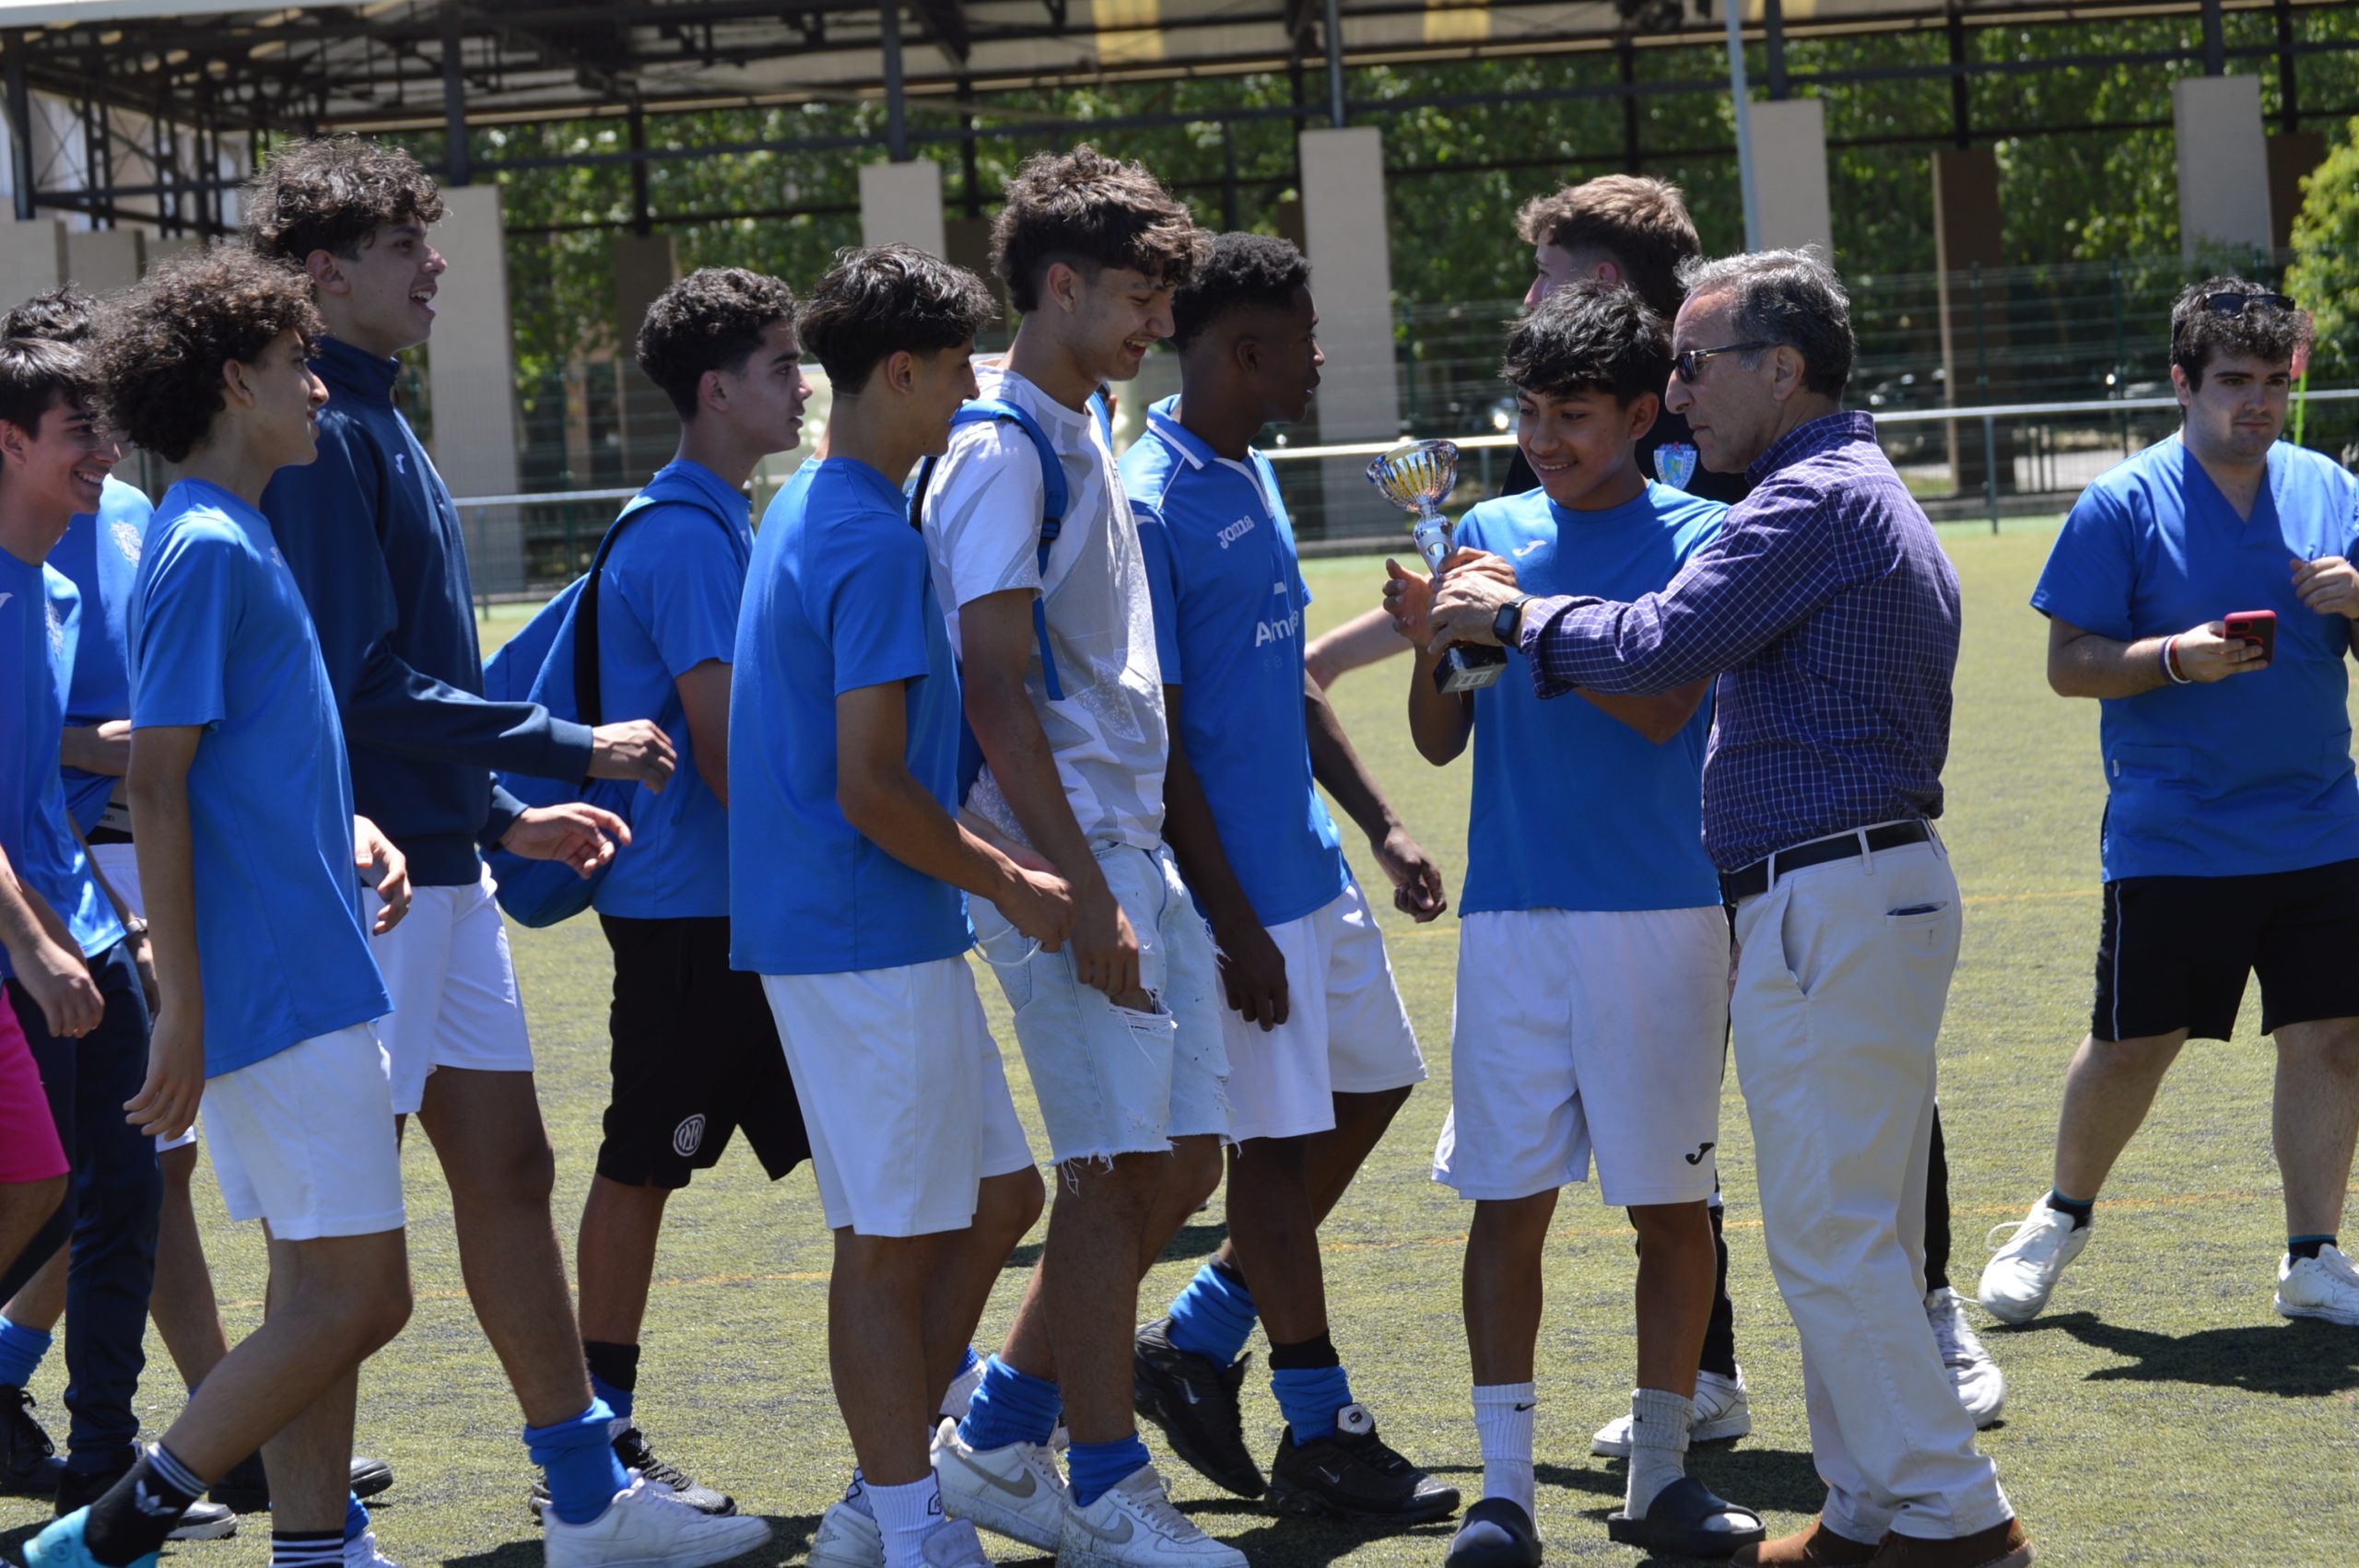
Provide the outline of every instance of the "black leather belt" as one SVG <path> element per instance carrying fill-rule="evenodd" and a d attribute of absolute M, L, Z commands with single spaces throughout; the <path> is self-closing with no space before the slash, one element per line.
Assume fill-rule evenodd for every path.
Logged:
<path fill-rule="evenodd" d="M 1773 884 L 1772 865 L 1778 875 L 1862 854 L 1862 838 L 1867 851 L 1878 851 L 1931 841 L 1932 832 L 1928 823 L 1919 819 L 1818 838 L 1784 849 L 1720 877 L 1724 903 L 1731 908 L 1743 898 L 1766 893 Z"/>

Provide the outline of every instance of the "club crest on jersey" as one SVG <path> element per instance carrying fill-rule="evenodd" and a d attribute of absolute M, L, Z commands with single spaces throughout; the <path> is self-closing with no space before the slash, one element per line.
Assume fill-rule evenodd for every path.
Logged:
<path fill-rule="evenodd" d="M 1661 482 L 1684 491 L 1687 488 L 1696 468 L 1699 455 L 1696 447 L 1688 443 L 1665 443 L 1656 449 L 1652 457 L 1657 477 Z"/>

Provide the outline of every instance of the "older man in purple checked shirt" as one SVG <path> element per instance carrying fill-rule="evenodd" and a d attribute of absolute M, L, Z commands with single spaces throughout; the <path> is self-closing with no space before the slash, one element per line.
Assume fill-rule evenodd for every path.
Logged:
<path fill-rule="evenodd" d="M 2035 1555 L 1953 1392 L 1923 1311 L 1923 1220 L 1938 1036 L 1960 936 L 1959 890 L 1931 819 L 1940 814 L 1959 630 L 1958 583 L 1931 526 L 1876 444 L 1872 420 L 1839 405 L 1854 353 L 1847 298 L 1834 272 L 1812 254 L 1773 251 L 1685 268 L 1666 406 L 1686 416 L 1707 468 L 1749 474 L 1755 488 L 1662 591 L 1629 603 L 1522 596 L 1507 560 L 1462 552 L 1437 587 L 1430 621 L 1437 642 L 1505 643 L 1525 654 L 1538 693 L 1655 693 L 1717 673 L 1716 716 L 1704 773 L 1704 834 L 1741 944 L 1732 1004 L 1735 1058 L 1755 1134 L 1767 1252 L 1802 1340 L 1814 1459 L 1829 1492 L 1810 1529 L 1740 1551 L 1737 1563 L 1919 1568 L 2024 1568 Z"/>

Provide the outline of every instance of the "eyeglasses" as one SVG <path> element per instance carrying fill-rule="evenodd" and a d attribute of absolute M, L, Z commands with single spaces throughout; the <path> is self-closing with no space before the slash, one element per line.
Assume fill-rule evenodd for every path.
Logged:
<path fill-rule="evenodd" d="M 1758 350 L 1780 345 L 1769 340 L 1752 340 L 1707 349 L 1690 349 L 1676 355 L 1673 363 L 1675 372 L 1682 381 L 1692 383 L 1696 380 L 1703 362 L 1713 357 L 1728 354 Z"/>
<path fill-rule="evenodd" d="M 2296 309 L 2295 301 L 2286 295 L 2271 292 L 2221 291 L 2204 295 L 2202 302 L 2205 310 L 2214 314 L 2237 315 L 2255 306 L 2270 310 L 2290 311 Z"/>

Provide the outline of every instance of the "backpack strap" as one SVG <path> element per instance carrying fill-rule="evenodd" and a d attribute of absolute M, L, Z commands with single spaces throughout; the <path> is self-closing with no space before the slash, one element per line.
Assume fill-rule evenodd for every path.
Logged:
<path fill-rule="evenodd" d="M 1059 538 L 1071 497 L 1061 460 L 1048 435 L 1029 414 L 1007 400 L 980 399 L 963 404 L 951 420 L 953 427 L 1004 420 L 1019 427 L 1034 445 L 1041 471 L 1043 510 L 1035 559 L 1043 585 L 1033 600 L 1032 614 L 1043 671 L 1045 693 L 1050 701 L 1064 699 L 1050 641 L 1045 613 L 1045 578 L 1051 549 Z M 921 526 L 921 509 L 939 459 L 928 457 L 922 464 L 911 493 L 910 518 L 912 526 Z M 1102 422 L 1105 411 L 1093 398 Z"/>
<path fill-rule="evenodd" d="M 666 483 L 658 478 L 627 503 L 606 531 L 584 579 L 574 614 L 574 692 L 577 720 L 595 730 L 603 722 L 601 670 L 598 628 L 599 589 L 604 569 L 626 521 L 638 512 L 654 505 L 676 503 L 693 505 L 728 528 L 734 528 L 734 521 L 722 515 L 697 486 L 684 482 Z"/>

